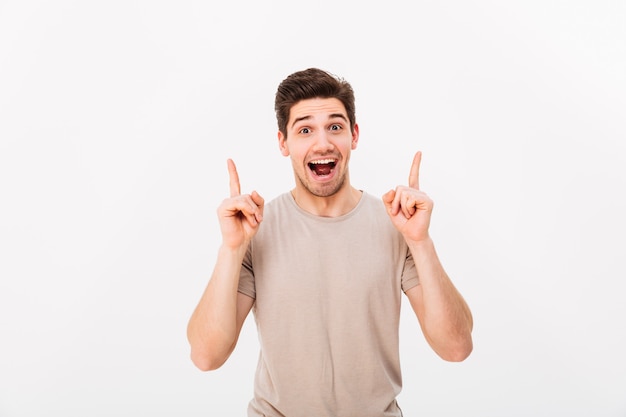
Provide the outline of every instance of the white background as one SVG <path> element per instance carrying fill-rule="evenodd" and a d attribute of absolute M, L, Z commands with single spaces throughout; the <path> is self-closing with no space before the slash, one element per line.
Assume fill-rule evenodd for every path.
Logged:
<path fill-rule="evenodd" d="M 278 153 L 273 105 L 275 86 L 291 72 L 316 65 L 346 78 L 355 87 L 362 140 L 352 155 L 352 184 L 378 196 L 406 180 L 414 151 L 424 151 L 420 185 L 435 200 L 432 233 L 444 265 L 474 311 L 475 351 L 463 364 L 442 362 L 426 345 L 411 310 L 403 309 L 401 341 L 404 388 L 399 400 L 406 416 L 546 417 L 563 416 L 626 417 L 625 235 L 626 143 L 626 3 L 619 1 L 481 1 L 353 2 L 69 1 L 13 1 L 0 1 L 0 416 L 243 416 L 251 394 L 258 347 L 253 320 L 247 321 L 239 344 L 229 362 L 216 372 L 202 373 L 191 365 L 185 333 L 187 321 L 210 275 L 220 237 L 214 209 L 229 192 L 225 159 L 232 156 L 238 165 L 244 193 L 256 189 L 268 200 L 293 186 L 290 163 Z"/>

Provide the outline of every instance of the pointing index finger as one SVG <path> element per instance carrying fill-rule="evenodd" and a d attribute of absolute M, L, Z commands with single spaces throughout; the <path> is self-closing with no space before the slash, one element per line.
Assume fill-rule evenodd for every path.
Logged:
<path fill-rule="evenodd" d="M 419 171 L 421 160 L 422 152 L 418 151 L 414 156 L 409 177 L 409 187 L 414 188 L 419 190 Z"/>
<path fill-rule="evenodd" d="M 228 159 L 227 162 L 229 175 L 230 197 L 240 196 L 240 183 L 236 167 L 232 159 Z"/>

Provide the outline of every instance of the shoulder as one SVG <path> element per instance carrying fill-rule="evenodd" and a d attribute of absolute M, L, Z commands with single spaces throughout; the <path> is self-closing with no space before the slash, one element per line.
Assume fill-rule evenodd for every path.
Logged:
<path fill-rule="evenodd" d="M 365 191 L 362 191 L 362 196 L 360 201 L 354 212 L 354 217 L 360 222 L 365 222 L 367 227 L 371 229 L 377 228 L 381 231 L 394 229 L 393 225 L 390 220 L 383 202 L 382 199 L 372 195 Z"/>
<path fill-rule="evenodd" d="M 371 194 L 367 193 L 366 191 L 362 191 L 361 201 L 358 207 L 362 210 L 370 212 L 377 215 L 386 214 L 386 210 L 383 202 L 381 198 L 376 197 Z"/>
<path fill-rule="evenodd" d="M 380 236 L 387 236 L 395 241 L 404 242 L 404 240 L 402 236 L 394 226 L 390 219 L 382 197 L 377 197 L 363 191 L 362 201 L 359 205 L 359 216 L 362 222 L 366 222 L 366 227 L 378 234 Z"/>
<path fill-rule="evenodd" d="M 361 191 L 362 193 L 362 200 L 363 204 L 365 204 L 373 206 L 379 206 L 384 207 L 382 199 L 374 196 L 366 191 Z"/>
<path fill-rule="evenodd" d="M 290 192 L 285 192 L 275 197 L 265 204 L 264 213 L 264 222 L 266 218 L 271 218 L 278 215 L 279 213 L 282 214 L 291 210 L 294 206 Z"/>
<path fill-rule="evenodd" d="M 265 205 L 263 212 L 263 219 L 260 225 L 259 230 L 254 239 L 258 241 L 269 234 L 272 235 L 289 229 L 285 227 L 295 221 L 296 214 L 295 205 L 291 200 L 291 195 L 289 192 L 285 192 L 268 201 Z"/>

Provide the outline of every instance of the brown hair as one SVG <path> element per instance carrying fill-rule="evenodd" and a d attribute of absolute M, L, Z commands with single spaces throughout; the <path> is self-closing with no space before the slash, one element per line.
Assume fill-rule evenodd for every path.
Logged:
<path fill-rule="evenodd" d="M 278 128 L 287 139 L 287 125 L 289 118 L 291 108 L 301 100 L 316 98 L 335 98 L 341 101 L 345 107 L 350 124 L 350 128 L 352 133 L 356 122 L 355 111 L 355 101 L 353 89 L 349 83 L 343 79 L 327 72 L 316 68 L 310 68 L 292 74 L 282 81 L 278 87 L 275 99 L 275 109 L 278 126 Z"/>

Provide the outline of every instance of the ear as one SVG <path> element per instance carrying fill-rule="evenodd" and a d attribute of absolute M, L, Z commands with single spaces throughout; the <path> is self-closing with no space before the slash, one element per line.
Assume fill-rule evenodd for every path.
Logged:
<path fill-rule="evenodd" d="M 289 156 L 289 150 L 286 142 L 286 138 L 281 131 L 278 131 L 278 142 L 280 151 L 283 156 Z"/>
<path fill-rule="evenodd" d="M 359 135 L 359 128 L 358 124 L 355 123 L 353 130 L 352 137 L 351 148 L 352 150 L 356 149 L 358 143 Z"/>

